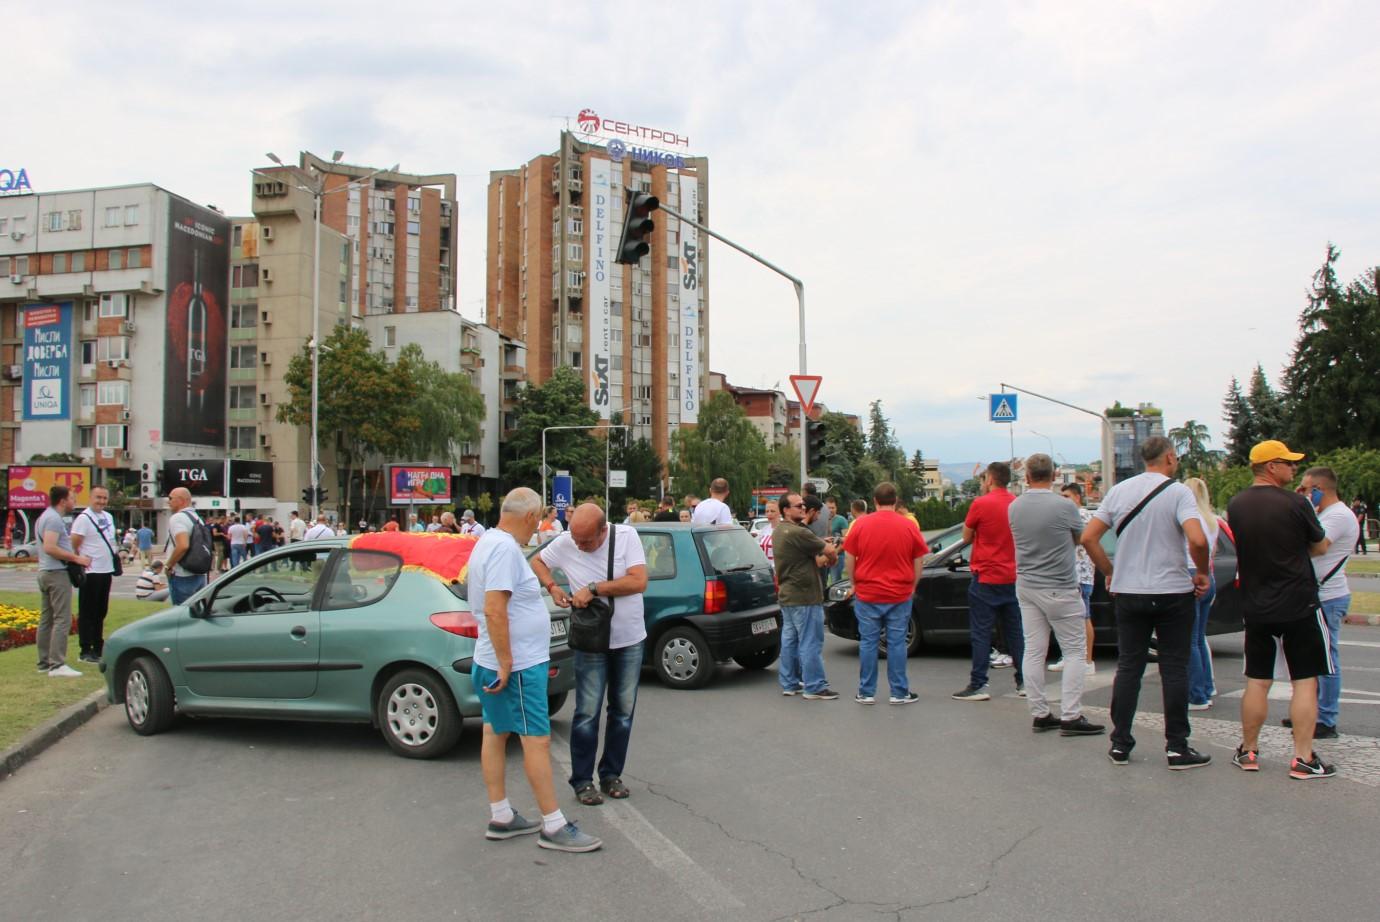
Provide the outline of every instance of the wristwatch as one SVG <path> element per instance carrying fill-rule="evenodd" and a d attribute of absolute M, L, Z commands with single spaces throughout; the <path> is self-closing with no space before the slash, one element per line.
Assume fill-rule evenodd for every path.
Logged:
<path fill-rule="evenodd" d="M 599 593 L 597 587 L 597 582 L 592 582 L 586 587 L 593 597 L 598 597 Z"/>

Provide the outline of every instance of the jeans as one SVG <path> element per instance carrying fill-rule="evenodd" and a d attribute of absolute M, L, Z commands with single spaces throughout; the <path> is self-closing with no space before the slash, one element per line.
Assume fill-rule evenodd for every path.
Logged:
<path fill-rule="evenodd" d="M 881 634 L 885 631 L 887 646 L 887 675 L 891 697 L 904 697 L 909 691 L 907 668 L 907 654 L 906 634 L 913 606 L 912 600 L 893 603 L 869 603 L 855 598 L 854 607 L 861 637 L 859 695 L 873 697 L 876 691 L 878 650 Z"/>
<path fill-rule="evenodd" d="M 1210 649 L 1208 645 L 1206 632 L 1209 615 L 1215 595 L 1215 578 L 1210 583 L 1209 590 L 1203 597 L 1196 599 L 1196 614 L 1190 649 L 1189 672 L 1189 704 L 1204 704 L 1209 703 L 1215 691 L 1213 668 Z M 1195 572 L 1194 568 L 1190 568 L 1191 575 Z"/>
<path fill-rule="evenodd" d="M 994 625 L 999 624 L 1010 648 L 1009 653 L 1013 660 L 1016 683 L 1023 683 L 1024 642 L 1020 609 L 1016 595 L 1015 584 L 982 584 L 974 577 L 968 588 L 972 658 L 970 685 L 975 688 L 987 686 Z"/>
<path fill-rule="evenodd" d="M 1111 741 L 1115 747 L 1129 752 L 1136 742 L 1131 732 L 1153 632 L 1158 638 L 1158 666 L 1163 692 L 1163 705 L 1167 751 L 1183 752 L 1189 737 L 1187 676 L 1190 646 L 1196 614 L 1193 593 L 1143 595 L 1121 593 L 1114 598 L 1119 650 L 1111 707 L 1113 726 Z"/>
<path fill-rule="evenodd" d="M 247 546 L 243 544 L 230 544 L 230 566 L 233 568 L 245 560 L 247 556 Z"/>
<path fill-rule="evenodd" d="M 828 687 L 822 657 L 824 609 L 822 605 L 780 606 L 783 617 L 778 672 L 781 689 L 792 692 L 803 684 L 806 692 L 815 693 Z"/>
<path fill-rule="evenodd" d="M 41 668 L 53 669 L 64 665 L 72 620 L 71 601 L 73 588 L 66 568 L 58 570 L 39 570 L 38 581 L 41 598 L 40 620 L 36 633 L 36 642 L 38 657 L 37 665 Z"/>
<path fill-rule="evenodd" d="M 1093 584 L 1080 583 L 1080 591 L 1083 602 L 1085 614 L 1085 618 L 1091 619 L 1091 606 L 1090 602 L 1094 587 Z M 1085 644 L 1086 642 L 1086 634 L 1085 636 Z"/>
<path fill-rule="evenodd" d="M 110 594 L 114 573 L 87 573 L 78 591 L 78 630 L 80 654 L 100 657 L 103 647 L 103 625 L 108 612 Z"/>
<path fill-rule="evenodd" d="M 570 735 L 571 769 L 570 785 L 576 789 L 592 781 L 599 740 L 599 718 L 607 697 L 607 718 L 604 736 L 603 754 L 598 763 L 598 775 L 601 781 L 620 777 L 624 768 L 631 730 L 643 657 L 644 641 L 603 654 L 576 651 L 574 656 L 576 675 L 576 707 Z"/>
<path fill-rule="evenodd" d="M 1084 605 L 1081 592 L 1071 588 L 1034 588 L 1018 585 L 1017 593 L 1022 617 L 1024 637 L 1024 674 L 1031 679 L 1027 689 L 1031 714 L 1036 717 L 1046 717 L 1052 712 L 1045 693 L 1045 662 L 1048 654 L 1049 638 L 1052 630 L 1063 652 L 1064 667 L 1061 677 L 1061 720 L 1075 720 L 1080 716 L 1085 674 L 1086 644 Z"/>
<path fill-rule="evenodd" d="M 170 600 L 175 605 L 180 605 L 202 588 L 207 584 L 207 576 L 203 574 L 184 576 L 172 575 L 168 577 Z"/>
<path fill-rule="evenodd" d="M 1335 728 L 1338 720 L 1341 685 L 1341 671 L 1338 647 L 1340 628 L 1349 608 L 1352 596 L 1348 595 L 1322 602 L 1321 605 L 1328 630 L 1329 651 L 1333 667 L 1333 674 L 1318 677 L 1318 722 Z"/>

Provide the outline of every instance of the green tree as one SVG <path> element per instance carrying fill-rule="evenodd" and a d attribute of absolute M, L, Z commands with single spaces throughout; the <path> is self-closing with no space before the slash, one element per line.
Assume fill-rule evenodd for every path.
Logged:
<path fill-rule="evenodd" d="M 867 456 L 863 437 L 857 428 L 845 415 L 835 412 L 829 412 L 822 415 L 819 421 L 823 434 L 823 447 L 820 453 L 820 459 L 812 473 L 830 481 L 832 492 L 845 501 L 855 496 L 870 495 L 872 484 L 859 485 L 859 468 Z"/>
<path fill-rule="evenodd" d="M 1250 448 L 1259 441 L 1259 433 L 1250 406 L 1243 393 L 1238 379 L 1233 376 L 1229 389 L 1223 402 L 1223 421 L 1227 424 L 1226 447 L 1226 459 L 1228 464 L 1247 465 Z"/>
<path fill-rule="evenodd" d="M 751 490 L 763 483 L 768 468 L 769 454 L 761 433 L 727 392 L 719 392 L 701 407 L 697 427 L 674 431 L 671 441 L 671 469 L 677 493 L 695 492 L 706 496 L 709 483 L 717 477 L 727 478 L 730 486 L 729 504 L 737 518 L 746 518 L 751 502 Z"/>
<path fill-rule="evenodd" d="M 1314 461 L 1304 462 L 1310 466 L 1329 466 L 1337 473 L 1339 495 L 1348 503 L 1358 496 L 1373 508 L 1380 499 L 1380 450 L 1357 448 L 1341 448 L 1319 457 Z"/>
<path fill-rule="evenodd" d="M 493 498 L 488 491 L 481 493 L 475 502 L 474 506 L 482 523 L 487 525 L 489 522 L 489 514 L 493 509 L 495 504 Z"/>
<path fill-rule="evenodd" d="M 1211 455 L 1207 445 L 1211 440 L 1207 426 L 1190 418 L 1182 426 L 1169 429 L 1168 436 L 1175 446 L 1181 460 L 1186 468 L 1198 470 L 1208 467 L 1211 462 Z"/>
<path fill-rule="evenodd" d="M 504 445 L 503 477 L 508 489 L 523 485 L 541 491 L 542 429 L 553 426 L 596 426 L 601 423 L 598 414 L 587 405 L 583 378 L 578 371 L 562 365 L 542 385 L 526 387 L 520 391 L 515 410 L 516 428 Z M 547 463 L 552 470 L 569 470 L 574 481 L 575 496 L 597 494 L 603 500 L 605 447 L 602 441 L 588 429 L 550 431 L 546 436 Z"/>
<path fill-rule="evenodd" d="M 891 428 L 889 420 L 884 414 L 881 400 L 873 400 L 869 406 L 869 420 L 866 443 L 867 454 L 885 471 L 894 476 L 894 472 L 903 466 L 905 462 L 904 454 Z"/>
<path fill-rule="evenodd" d="M 400 351 L 393 371 L 412 383 L 413 391 L 403 413 L 416 419 L 417 425 L 409 431 L 403 451 L 416 460 L 448 459 L 458 453 L 458 444 L 476 440 L 480 434 L 480 423 L 486 414 L 483 398 L 466 374 L 445 371 L 439 363 L 427 360 L 418 344 L 409 344 Z"/>
<path fill-rule="evenodd" d="M 1200 475 L 1208 487 L 1213 506 L 1220 511 L 1224 509 L 1234 495 L 1250 486 L 1253 480 L 1253 475 L 1249 467 L 1237 466 L 1230 466 L 1221 468 L 1202 471 Z"/>
<path fill-rule="evenodd" d="M 1246 398 L 1259 439 L 1282 439 L 1288 436 L 1284 403 L 1281 397 L 1271 385 L 1262 365 L 1258 364 L 1252 374 Z"/>
<path fill-rule="evenodd" d="M 625 471 L 627 486 L 624 490 L 611 490 L 610 499 L 614 509 L 624 508 L 627 499 L 640 499 L 659 497 L 663 463 L 647 438 L 631 440 L 625 437 L 623 431 L 609 434 L 613 441 L 610 447 L 610 468 Z M 616 413 L 613 422 L 618 423 L 621 417 Z"/>
<path fill-rule="evenodd" d="M 798 491 L 800 487 L 799 478 L 800 454 L 798 446 L 792 445 L 789 441 L 785 441 L 770 450 L 768 458 L 768 469 L 763 482 L 764 486 L 786 487 Z"/>

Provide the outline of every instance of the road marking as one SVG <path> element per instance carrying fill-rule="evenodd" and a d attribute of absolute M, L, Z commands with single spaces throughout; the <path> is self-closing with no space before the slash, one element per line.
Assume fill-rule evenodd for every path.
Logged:
<path fill-rule="evenodd" d="M 1380 648 L 1380 642 L 1353 641 L 1351 640 L 1338 640 L 1339 645 L 1372 648 Z"/>
<path fill-rule="evenodd" d="M 743 908 L 743 904 L 722 884 L 700 866 L 672 841 L 652 825 L 638 809 L 629 803 L 608 799 L 599 809 L 599 816 L 627 839 L 655 866 L 668 874 L 674 883 L 705 910 L 720 913 Z M 569 777 L 571 766 L 569 759 L 559 755 L 554 745 L 551 751 L 553 761 L 559 766 L 565 776 Z M 552 741 L 560 740 L 568 746 L 568 740 L 553 733 Z"/>

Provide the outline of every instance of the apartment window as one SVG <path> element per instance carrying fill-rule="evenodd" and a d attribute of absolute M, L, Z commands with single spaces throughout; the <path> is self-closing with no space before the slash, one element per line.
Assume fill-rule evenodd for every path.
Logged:
<path fill-rule="evenodd" d="M 96 427 L 97 447 L 103 449 L 123 449 L 125 445 L 125 437 L 126 427 L 122 425 L 100 425 Z"/>
<path fill-rule="evenodd" d="M 55 253 L 52 258 L 53 273 L 58 274 L 67 272 L 68 255 L 64 253 Z"/>
<path fill-rule="evenodd" d="M 570 243 L 568 246 L 568 255 L 571 260 L 583 260 L 583 245 L 580 243 Z"/>
<path fill-rule="evenodd" d="M 127 226 L 137 225 L 139 220 L 139 205 L 130 205 L 125 207 L 124 224 Z"/>
<path fill-rule="evenodd" d="M 232 247 L 241 247 L 243 242 L 243 225 L 234 225 L 232 228 Z"/>
<path fill-rule="evenodd" d="M 407 221 L 407 233 L 410 235 L 418 235 L 420 232 L 420 223 L 416 221 Z"/>
<path fill-rule="evenodd" d="M 70 254 L 70 264 L 69 271 L 74 272 L 86 272 L 86 253 L 83 251 Z"/>
<path fill-rule="evenodd" d="M 54 211 L 45 214 L 43 223 L 46 230 L 53 232 L 62 230 L 62 213 L 58 211 Z"/>
<path fill-rule="evenodd" d="M 610 303 L 610 308 L 611 316 L 618 317 L 623 317 L 623 304 L 621 301 L 613 300 Z"/>
<path fill-rule="evenodd" d="M 82 210 L 69 210 L 67 213 L 67 230 L 76 231 L 81 229 L 82 219 Z"/>
<path fill-rule="evenodd" d="M 253 328 L 257 326 L 258 318 L 258 309 L 257 302 L 232 304 L 231 310 L 230 323 L 231 328 L 240 329 Z"/>
<path fill-rule="evenodd" d="M 97 389 L 95 385 L 86 384 L 79 387 L 79 405 L 83 414 L 87 413 L 94 408 L 97 402 Z"/>
<path fill-rule="evenodd" d="M 580 218 L 571 218 L 569 222 L 569 229 L 570 233 L 578 235 L 583 234 L 583 220 Z"/>
<path fill-rule="evenodd" d="M 142 264 L 142 250 L 138 248 L 130 248 L 127 252 L 126 264 L 127 268 L 134 269 L 141 268 Z"/>
<path fill-rule="evenodd" d="M 80 345 L 81 351 L 81 363 L 84 365 L 94 365 L 96 360 L 97 346 L 96 340 L 83 340 Z"/>
<path fill-rule="evenodd" d="M 97 340 L 97 357 L 99 361 L 107 361 L 128 360 L 128 337 L 102 337 Z"/>
<path fill-rule="evenodd" d="M 121 222 L 121 210 L 119 206 L 110 206 L 105 208 L 104 227 L 108 228 L 120 226 Z"/>
<path fill-rule="evenodd" d="M 101 295 L 99 316 L 108 318 L 113 317 L 125 317 L 127 313 L 127 295 L 120 293 L 111 293 Z"/>
<path fill-rule="evenodd" d="M 232 288 L 258 287 L 258 264 L 253 263 L 232 267 Z"/>
<path fill-rule="evenodd" d="M 127 407 L 129 403 L 129 383 L 124 381 L 108 381 L 99 383 L 99 394 L 97 402 L 100 405 L 114 405 Z"/>
<path fill-rule="evenodd" d="M 78 427 L 79 443 L 79 449 L 93 449 L 95 446 L 95 427 Z"/>
<path fill-rule="evenodd" d="M 83 303 L 83 323 L 89 324 L 95 322 L 98 315 L 98 306 L 97 302 L 91 301 L 87 301 Z"/>
<path fill-rule="evenodd" d="M 0 217 L 0 235 L 3 235 L 8 232 L 8 227 L 9 217 Z"/>
<path fill-rule="evenodd" d="M 257 359 L 255 345 L 237 345 L 231 347 L 230 356 L 230 369 L 252 369 L 256 367 Z"/>
<path fill-rule="evenodd" d="M 392 326 L 386 326 L 384 329 L 384 343 L 385 347 L 396 347 L 396 327 Z"/>
<path fill-rule="evenodd" d="M 583 288 L 584 274 L 582 271 L 571 271 L 568 275 L 568 283 L 571 288 Z"/>
<path fill-rule="evenodd" d="M 582 368 L 582 357 L 579 351 L 571 352 L 571 365 L 575 368 Z"/>
<path fill-rule="evenodd" d="M 229 387 L 229 409 L 250 409 L 254 408 L 255 390 L 254 385 L 237 385 Z"/>
<path fill-rule="evenodd" d="M 124 250 L 109 250 L 109 268 L 112 270 L 118 270 L 124 268 Z"/>
<path fill-rule="evenodd" d="M 248 426 L 231 426 L 229 430 L 229 449 L 234 450 L 252 450 L 256 448 L 256 427 Z"/>

